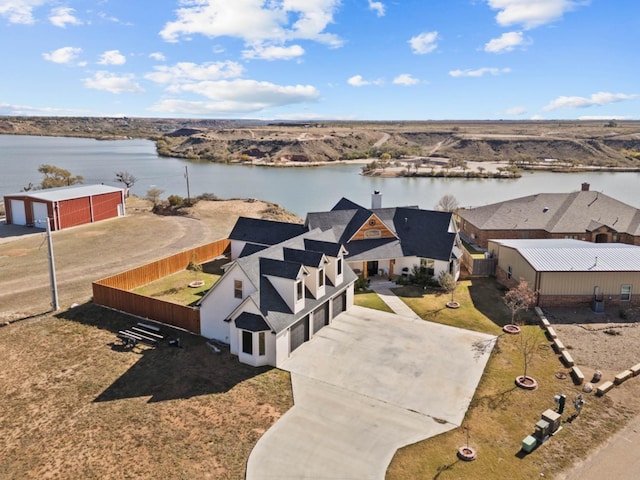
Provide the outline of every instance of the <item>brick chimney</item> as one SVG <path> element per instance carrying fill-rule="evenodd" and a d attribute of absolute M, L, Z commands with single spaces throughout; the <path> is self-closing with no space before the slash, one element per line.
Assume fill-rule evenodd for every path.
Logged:
<path fill-rule="evenodd" d="M 583 184 L 582 182 L 581 189 L 583 191 L 589 191 L 590 187 L 590 184 L 585 182 Z"/>

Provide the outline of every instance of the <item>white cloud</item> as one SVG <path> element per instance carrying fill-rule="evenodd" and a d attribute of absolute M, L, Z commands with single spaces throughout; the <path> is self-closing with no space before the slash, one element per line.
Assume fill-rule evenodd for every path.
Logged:
<path fill-rule="evenodd" d="M 97 71 L 92 78 L 84 78 L 84 85 L 88 88 L 107 91 L 114 94 L 129 93 L 144 93 L 144 89 L 136 82 L 133 74 L 116 75 L 106 71 Z"/>
<path fill-rule="evenodd" d="M 316 101 L 319 97 L 319 93 L 315 87 L 308 85 L 293 85 L 289 86 L 251 80 L 236 79 L 234 80 L 206 81 L 181 85 L 174 89 L 175 92 L 188 92 L 198 94 L 212 101 L 190 101 L 179 99 L 166 99 L 153 106 L 151 110 L 168 113 L 180 113 L 203 114 L 211 113 L 224 114 L 233 114 L 254 112 L 273 107 Z"/>
<path fill-rule="evenodd" d="M 354 75 L 347 80 L 348 84 L 355 87 L 361 87 L 371 85 L 380 85 L 383 83 L 382 80 L 366 80 L 360 75 Z"/>
<path fill-rule="evenodd" d="M 86 111 L 75 109 L 69 109 L 50 107 L 38 107 L 25 105 L 11 104 L 0 102 L 0 115 L 21 116 L 51 115 L 56 116 L 78 116 L 86 113 Z"/>
<path fill-rule="evenodd" d="M 420 83 L 420 80 L 419 80 L 415 78 L 410 74 L 400 74 L 393 79 L 393 84 L 400 85 L 408 86 L 415 85 Z"/>
<path fill-rule="evenodd" d="M 21 24 L 30 24 L 34 23 L 33 10 L 47 3 L 49 0 L 0 0 L 0 16 L 7 18 L 10 23 Z"/>
<path fill-rule="evenodd" d="M 526 29 L 532 29 L 550 23 L 559 19 L 566 13 L 585 3 L 584 1 L 564 0 L 486 0 L 491 9 L 498 10 L 496 17 L 497 23 L 503 26 L 521 25 Z"/>
<path fill-rule="evenodd" d="M 439 39 L 439 35 L 437 31 L 431 32 L 424 32 L 418 35 L 411 38 L 408 42 L 411 46 L 412 50 L 415 54 L 427 54 L 433 52 L 438 47 L 437 42 Z"/>
<path fill-rule="evenodd" d="M 385 6 L 382 2 L 378 1 L 376 1 L 368 0 L 369 8 L 370 10 L 375 11 L 378 17 L 381 17 L 385 15 Z"/>
<path fill-rule="evenodd" d="M 150 54 L 149 53 L 149 58 L 161 62 L 166 61 L 166 58 L 164 54 L 160 52 L 154 52 Z"/>
<path fill-rule="evenodd" d="M 55 63 L 62 64 L 69 64 L 76 60 L 81 53 L 82 53 L 82 49 L 77 47 L 72 47 L 63 47 L 52 51 L 48 53 L 43 53 L 42 55 L 45 60 Z"/>
<path fill-rule="evenodd" d="M 495 76 L 506 73 L 508 73 L 512 70 L 509 68 L 498 68 L 485 67 L 474 70 L 469 69 L 465 70 L 453 70 L 449 72 L 449 75 L 453 77 L 481 77 L 487 75 L 487 74 Z"/>
<path fill-rule="evenodd" d="M 533 115 L 530 119 L 534 121 L 539 121 L 544 120 L 544 117 L 540 115 L 536 114 L 537 115 Z"/>
<path fill-rule="evenodd" d="M 110 50 L 104 52 L 100 57 L 98 64 L 103 65 L 122 65 L 126 63 L 126 57 L 120 53 L 119 50 Z"/>
<path fill-rule="evenodd" d="M 239 77 L 243 72 L 243 67 L 238 63 L 231 61 L 226 61 L 222 62 L 210 62 L 202 64 L 198 64 L 190 62 L 180 62 L 172 66 L 158 66 L 154 67 L 154 72 L 145 75 L 146 78 L 157 83 L 166 84 L 178 84 L 189 83 L 197 81 L 202 81 L 226 79 Z"/>
<path fill-rule="evenodd" d="M 75 9 L 68 7 L 57 7 L 52 10 L 49 17 L 49 21 L 55 26 L 63 28 L 66 28 L 67 25 L 81 25 L 84 23 L 74 15 Z"/>
<path fill-rule="evenodd" d="M 269 46 L 257 45 L 251 49 L 242 51 L 243 58 L 253 59 L 274 60 L 288 60 L 303 56 L 305 52 L 303 48 L 299 45 L 283 46 L 277 46 L 273 45 Z"/>
<path fill-rule="evenodd" d="M 165 41 L 174 42 L 198 33 L 211 38 L 225 36 L 240 38 L 248 45 L 263 44 L 281 45 L 288 41 L 299 39 L 311 40 L 337 47 L 343 43 L 336 35 L 324 31 L 333 21 L 333 16 L 340 5 L 340 0 L 285 0 L 281 1 L 247 0 L 186 0 L 182 2 L 183 7 L 175 11 L 177 20 L 166 23 L 160 34 Z"/>
<path fill-rule="evenodd" d="M 607 92 L 598 92 L 589 97 L 569 96 L 561 96 L 551 102 L 542 109 L 545 111 L 550 111 L 558 109 L 567 109 L 586 108 L 594 106 L 600 106 L 622 101 L 640 98 L 640 95 L 634 94 L 624 94 L 620 93 L 616 94 Z"/>
<path fill-rule="evenodd" d="M 501 53 L 513 51 L 516 47 L 528 45 L 530 43 L 524 40 L 522 32 L 506 32 L 499 37 L 491 40 L 484 45 L 484 51 L 492 53 Z"/>

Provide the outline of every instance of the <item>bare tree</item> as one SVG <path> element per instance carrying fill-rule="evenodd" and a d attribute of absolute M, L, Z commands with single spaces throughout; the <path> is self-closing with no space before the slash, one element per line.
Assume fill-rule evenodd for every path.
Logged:
<path fill-rule="evenodd" d="M 160 202 L 161 196 L 164 192 L 162 189 L 156 188 L 150 188 L 146 193 L 146 199 L 152 202 L 154 207 L 156 207 Z"/>
<path fill-rule="evenodd" d="M 518 335 L 520 353 L 522 354 L 523 360 L 523 373 L 522 378 L 527 379 L 528 368 L 532 361 L 534 356 L 539 350 L 541 340 L 536 329 L 525 329 L 523 324 L 520 324 L 521 330 L 520 335 Z"/>
<path fill-rule="evenodd" d="M 437 279 L 438 283 L 445 292 L 451 294 L 451 302 L 455 301 L 454 300 L 454 292 L 456 288 L 457 284 L 454 276 L 450 273 L 442 270 L 439 274 Z"/>
<path fill-rule="evenodd" d="M 536 292 L 530 289 L 528 283 L 525 279 L 521 278 L 519 282 L 516 286 L 512 288 L 504 295 L 503 300 L 511 312 L 511 324 L 515 326 L 515 316 L 521 311 L 526 310 L 534 304 L 536 300 Z"/>
<path fill-rule="evenodd" d="M 137 179 L 134 175 L 126 171 L 120 171 L 115 173 L 116 181 L 120 182 L 124 184 L 126 188 L 126 196 L 129 197 L 129 189 L 136 183 Z"/>
<path fill-rule="evenodd" d="M 454 195 L 449 194 L 445 194 L 439 200 L 435 207 L 437 211 L 451 212 L 455 211 L 458 207 L 458 202 Z"/>

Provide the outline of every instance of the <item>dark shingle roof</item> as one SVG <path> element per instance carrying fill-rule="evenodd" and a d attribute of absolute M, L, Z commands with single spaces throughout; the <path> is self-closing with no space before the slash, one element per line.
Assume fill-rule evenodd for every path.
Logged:
<path fill-rule="evenodd" d="M 455 243 L 455 232 L 449 228 L 452 224 L 452 214 L 448 212 L 441 212 L 419 209 L 414 206 L 408 207 L 369 209 L 358 206 L 357 210 L 345 208 L 356 204 L 343 198 L 330 212 L 316 212 L 308 214 L 306 222 L 309 228 L 333 229 L 336 242 L 346 245 L 349 260 L 376 260 L 409 256 L 416 256 L 448 261 Z M 353 236 L 367 221 L 374 214 L 400 239 L 386 239 L 349 241 Z"/>
<path fill-rule="evenodd" d="M 260 274 L 282 278 L 291 279 L 296 279 L 300 274 L 302 267 L 301 263 L 295 262 L 260 257 L 259 262 Z"/>
<path fill-rule="evenodd" d="M 242 312 L 235 320 L 235 324 L 237 328 L 254 332 L 265 331 L 271 330 L 269 326 L 261 315 L 253 314 L 254 313 Z"/>
<path fill-rule="evenodd" d="M 304 238 L 304 248 L 314 251 L 321 252 L 326 255 L 334 258 L 338 256 L 343 245 L 333 242 L 321 241 L 308 238 Z"/>
<path fill-rule="evenodd" d="M 283 251 L 284 258 L 286 261 L 295 262 L 302 264 L 302 265 L 316 268 L 320 267 L 323 262 L 324 254 L 321 252 L 306 250 L 294 249 L 288 248 L 284 248 Z"/>
<path fill-rule="evenodd" d="M 229 236 L 230 240 L 237 240 L 264 245 L 274 245 L 299 235 L 307 231 L 307 227 L 301 224 L 290 223 L 244 217 L 239 217 Z"/>

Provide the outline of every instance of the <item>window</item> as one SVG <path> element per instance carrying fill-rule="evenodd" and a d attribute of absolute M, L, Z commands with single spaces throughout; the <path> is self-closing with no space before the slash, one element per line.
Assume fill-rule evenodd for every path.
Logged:
<path fill-rule="evenodd" d="M 319 277 L 318 278 L 318 285 L 319 287 L 323 287 L 325 283 L 325 272 L 323 268 L 320 268 L 318 272 Z"/>
<path fill-rule="evenodd" d="M 630 301 L 631 299 L 632 286 L 630 285 L 622 285 L 621 290 L 621 301 Z"/>
<path fill-rule="evenodd" d="M 338 258 L 337 261 L 337 275 L 341 275 L 342 273 L 342 258 Z"/>
<path fill-rule="evenodd" d="M 296 285 L 297 293 L 296 300 L 299 301 L 303 298 L 303 285 L 302 281 L 298 281 Z"/>
<path fill-rule="evenodd" d="M 507 271 L 507 279 L 511 279 L 512 277 L 512 268 L 509 264 Z"/>
<path fill-rule="evenodd" d="M 242 299 L 243 297 L 243 285 L 242 280 L 234 280 L 234 297 L 237 298 Z"/>
<path fill-rule="evenodd" d="M 263 356 L 266 354 L 265 333 L 266 332 L 260 332 L 259 331 L 258 336 L 259 356 Z"/>
<path fill-rule="evenodd" d="M 252 355 L 253 353 L 253 337 L 252 332 L 243 330 L 242 333 L 242 352 L 246 354 Z"/>
<path fill-rule="evenodd" d="M 421 258 L 420 260 L 420 264 L 421 270 L 431 276 L 434 276 L 435 270 L 435 262 L 433 259 Z"/>

